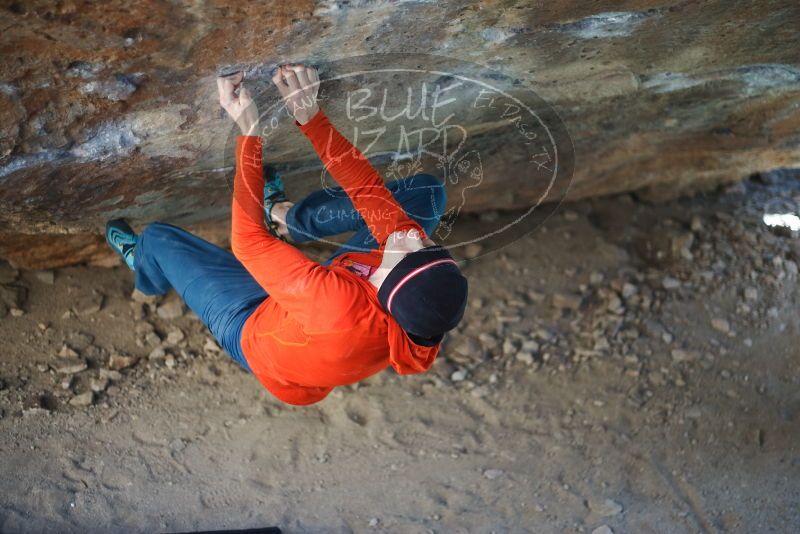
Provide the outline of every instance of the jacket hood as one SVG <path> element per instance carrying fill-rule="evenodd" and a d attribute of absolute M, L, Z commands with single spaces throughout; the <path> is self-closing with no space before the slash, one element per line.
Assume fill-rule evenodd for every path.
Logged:
<path fill-rule="evenodd" d="M 430 369 L 440 349 L 441 344 L 426 346 L 415 344 L 395 320 L 387 314 L 389 350 L 389 360 L 391 365 L 397 373 L 402 375 L 422 373 Z"/>

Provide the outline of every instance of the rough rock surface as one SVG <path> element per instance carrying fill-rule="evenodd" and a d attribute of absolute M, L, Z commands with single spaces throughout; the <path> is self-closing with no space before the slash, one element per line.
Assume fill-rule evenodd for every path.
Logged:
<path fill-rule="evenodd" d="M 0 254 L 22 265 L 41 267 L 101 258 L 104 252 L 98 233 L 107 217 L 124 216 L 139 224 L 158 219 L 184 225 L 224 221 L 228 212 L 230 161 L 224 149 L 232 133 L 216 102 L 214 76 L 238 65 L 246 70 L 249 81 L 263 82 L 266 102 L 276 102 L 266 83 L 271 67 L 288 60 L 335 66 L 337 60 L 367 54 L 400 53 L 436 54 L 475 65 L 474 71 L 497 72 L 519 91 L 533 90 L 552 105 L 564 120 L 575 148 L 574 178 L 568 193 L 571 200 L 633 189 L 654 199 L 704 189 L 766 169 L 796 165 L 800 158 L 800 66 L 797 53 L 800 6 L 792 0 L 762 2 L 609 1 L 532 3 L 520 0 L 425 2 L 402 1 L 198 2 L 185 5 L 152 1 L 87 3 L 64 1 L 3 2 L 0 75 Z M 539 193 L 530 183 L 530 166 L 509 149 L 510 128 L 484 114 L 471 114 L 466 99 L 455 109 L 480 148 L 485 179 L 479 191 L 465 200 L 464 210 L 529 206 Z M 268 158 L 293 176 L 291 188 L 308 191 L 316 182 L 316 158 L 298 134 L 270 138 Z M 325 107 L 338 126 L 347 126 L 343 97 L 347 84 L 329 83 Z M 391 150 L 391 143 L 379 142 L 372 149 Z M 338 73 L 321 67 L 324 80 Z M 361 128 L 367 131 L 374 121 L 366 120 Z"/>

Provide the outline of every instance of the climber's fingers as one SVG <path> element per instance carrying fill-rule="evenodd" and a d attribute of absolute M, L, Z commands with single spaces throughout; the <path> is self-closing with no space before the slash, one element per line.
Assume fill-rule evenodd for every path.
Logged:
<path fill-rule="evenodd" d="M 319 93 L 320 86 L 320 82 L 317 70 L 313 67 L 309 69 L 309 78 L 311 82 L 311 92 L 315 100 Z"/>
<path fill-rule="evenodd" d="M 242 84 L 239 94 L 239 103 L 242 108 L 248 107 L 252 102 L 252 96 L 249 90 Z"/>
<path fill-rule="evenodd" d="M 287 68 L 282 69 L 283 75 L 287 85 L 292 93 L 300 91 L 301 87 L 295 73 L 292 69 L 287 67 Z"/>
<path fill-rule="evenodd" d="M 230 105 L 236 100 L 235 87 L 231 80 L 224 77 L 218 77 L 217 82 L 219 94 L 219 99 L 221 106 L 227 110 Z"/>
<path fill-rule="evenodd" d="M 320 80 L 319 79 L 318 73 L 317 69 L 313 67 L 309 67 L 308 69 L 309 79 L 313 86 L 314 85 L 315 90 L 318 90 Z"/>
<path fill-rule="evenodd" d="M 311 82 L 308 75 L 308 68 L 303 65 L 293 65 L 288 68 L 295 74 L 301 88 L 305 91 L 311 91 Z"/>
<path fill-rule="evenodd" d="M 286 97 L 291 92 L 284 78 L 280 67 L 276 71 L 272 78 L 273 83 L 275 84 L 279 91 L 282 97 Z"/>
<path fill-rule="evenodd" d="M 238 71 L 222 76 L 228 79 L 232 82 L 235 89 L 241 84 L 244 79 L 244 71 Z"/>

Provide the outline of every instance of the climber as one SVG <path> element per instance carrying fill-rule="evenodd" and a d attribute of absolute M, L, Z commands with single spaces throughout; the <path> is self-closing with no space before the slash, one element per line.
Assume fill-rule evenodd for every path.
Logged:
<path fill-rule="evenodd" d="M 229 355 L 279 399 L 289 404 L 306 405 L 323 400 L 335 386 L 355 383 L 390 366 L 399 374 L 421 373 L 432 367 L 445 333 L 461 322 L 467 299 L 467 281 L 448 251 L 429 238 L 442 216 L 445 202 L 444 186 L 430 174 L 418 174 L 386 184 L 364 155 L 336 130 L 318 104 L 319 76 L 314 68 L 295 64 L 278 67 L 272 79 L 297 127 L 307 137 L 339 187 L 314 192 L 297 203 L 288 202 L 280 176 L 265 183 L 258 110 L 240 75 L 217 78 L 220 103 L 243 133 L 237 137 L 231 236 L 232 254 L 170 224 L 151 223 L 138 236 L 121 218 L 107 223 L 106 240 L 135 274 L 135 287 L 149 295 L 162 295 L 172 287 L 202 320 Z M 352 231 L 354 235 L 325 263 L 313 262 L 292 244 Z"/>

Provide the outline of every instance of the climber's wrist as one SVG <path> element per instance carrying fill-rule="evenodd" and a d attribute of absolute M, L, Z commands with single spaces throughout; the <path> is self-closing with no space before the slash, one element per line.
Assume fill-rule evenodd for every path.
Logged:
<path fill-rule="evenodd" d="M 317 103 L 315 101 L 312 106 L 305 107 L 305 106 L 299 109 L 294 112 L 294 118 L 300 125 L 304 125 L 308 123 L 317 113 L 320 109 Z"/>
<path fill-rule="evenodd" d="M 243 136 L 247 136 L 260 135 L 260 124 L 259 120 L 252 121 L 252 120 L 237 121 Z"/>

